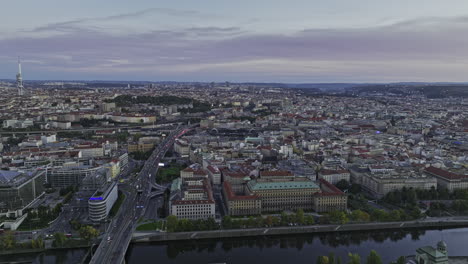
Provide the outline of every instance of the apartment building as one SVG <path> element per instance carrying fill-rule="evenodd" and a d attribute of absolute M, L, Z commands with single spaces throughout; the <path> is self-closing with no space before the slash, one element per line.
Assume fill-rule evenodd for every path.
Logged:
<path fill-rule="evenodd" d="M 247 183 L 248 191 L 258 196 L 262 202 L 262 212 L 280 212 L 286 210 L 299 210 L 297 209 L 309 210 L 313 210 L 313 194 L 320 192 L 319 186 L 309 179 L 298 179 L 280 181 L 264 180 L 259 179 L 250 181 Z"/>
<path fill-rule="evenodd" d="M 313 199 L 313 207 L 314 211 L 321 213 L 322 212 L 328 212 L 338 210 L 347 210 L 347 195 L 330 183 L 324 179 L 319 179 L 317 182 L 322 192 L 315 193 Z"/>
<path fill-rule="evenodd" d="M 451 192 L 452 192 L 457 189 L 468 189 L 468 175 L 454 173 L 447 170 L 442 169 L 431 166 L 432 167 L 425 168 L 424 173 L 435 178 L 437 181 L 438 186 L 440 186 L 446 188 Z"/>
<path fill-rule="evenodd" d="M 256 194 L 239 195 L 234 192 L 229 182 L 223 182 L 223 195 L 225 204 L 228 211 L 228 215 L 233 216 L 256 215 L 261 214 L 262 210 L 262 201 Z"/>

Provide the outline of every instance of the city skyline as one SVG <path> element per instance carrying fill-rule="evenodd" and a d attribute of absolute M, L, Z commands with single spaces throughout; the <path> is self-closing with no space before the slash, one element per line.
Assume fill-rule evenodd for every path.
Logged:
<path fill-rule="evenodd" d="M 20 3 L 7 3 L 0 13 L 3 19 L 15 23 L 2 23 L 0 41 L 1 47 L 0 78 L 11 80 L 17 71 L 16 59 L 22 57 L 25 80 L 59 79 L 64 80 L 195 81 L 270 82 L 302 83 L 307 82 L 401 82 L 412 81 L 435 82 L 467 82 L 466 71 L 468 63 L 468 38 L 466 31 L 468 25 L 467 2 L 454 1 L 449 5 L 435 1 L 392 2 L 376 1 L 360 1 L 354 4 L 337 1 L 322 3 L 315 1 L 296 1 L 290 4 L 282 3 L 268 4 L 264 1 L 231 3 L 226 1 L 195 3 L 191 2 L 165 3 L 158 1 L 140 1 L 131 5 L 122 1 L 103 1 L 98 4 L 87 1 L 65 4 L 54 1 L 41 2 L 28 1 Z M 18 19 L 13 11 L 21 11 L 22 17 Z"/>

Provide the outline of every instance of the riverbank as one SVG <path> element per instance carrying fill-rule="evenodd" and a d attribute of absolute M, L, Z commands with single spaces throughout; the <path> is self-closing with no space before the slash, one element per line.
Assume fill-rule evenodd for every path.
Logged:
<path fill-rule="evenodd" d="M 330 225 L 295 226 L 283 227 L 261 228 L 239 229 L 204 231 L 182 232 L 168 232 L 148 231 L 134 232 L 132 240 L 133 243 L 145 243 L 149 242 L 203 239 L 229 238 L 242 237 L 266 236 L 319 233 L 347 232 L 381 230 L 406 229 L 442 228 L 441 229 L 453 228 L 468 227 L 468 218 L 464 219 L 454 219 L 446 220 L 434 219 L 415 221 L 397 222 L 365 223 L 360 224 Z"/>
<path fill-rule="evenodd" d="M 0 250 L 0 256 L 15 255 L 27 254 L 36 253 L 41 253 L 53 251 L 57 251 L 74 249 L 89 248 L 89 245 L 72 245 L 74 246 L 56 247 L 50 248 L 22 249 L 4 250 Z"/>

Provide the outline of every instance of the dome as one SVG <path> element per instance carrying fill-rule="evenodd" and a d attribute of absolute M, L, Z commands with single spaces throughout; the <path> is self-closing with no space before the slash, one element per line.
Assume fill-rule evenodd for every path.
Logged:
<path fill-rule="evenodd" d="M 437 249 L 440 251 L 445 251 L 443 252 L 447 251 L 447 244 L 443 241 L 439 241 L 437 244 Z"/>

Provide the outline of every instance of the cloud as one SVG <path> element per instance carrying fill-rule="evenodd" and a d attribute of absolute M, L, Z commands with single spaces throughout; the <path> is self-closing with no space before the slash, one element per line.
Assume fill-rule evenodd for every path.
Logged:
<path fill-rule="evenodd" d="M 165 8 L 148 8 L 142 10 L 114 15 L 102 17 L 90 18 L 83 18 L 60 22 L 52 23 L 34 28 L 30 30 L 23 31 L 32 33 L 52 31 L 64 32 L 79 31 L 92 31 L 100 28 L 93 26 L 88 25 L 91 23 L 112 22 L 143 17 L 152 14 L 159 14 L 174 17 L 210 17 L 215 16 L 210 14 L 203 14 L 197 11 L 191 10 L 180 10 Z"/>
<path fill-rule="evenodd" d="M 128 32 L 124 34 L 111 34 L 95 28 L 74 28 L 84 20 L 77 20 L 56 24 L 54 28 L 70 29 L 68 33 L 43 37 L 20 37 L 0 40 L 3 54 L 20 55 L 31 60 L 45 62 L 45 64 L 37 65 L 32 69 L 65 73 L 78 72 L 85 74 L 109 76 L 118 72 L 118 76 L 145 76 L 148 80 L 155 76 L 168 76 L 172 78 L 184 78 L 188 75 L 211 80 L 213 74 L 218 78 L 228 77 L 240 80 L 244 78 L 273 78 L 290 81 L 299 80 L 315 80 L 321 78 L 328 80 L 351 80 L 374 81 L 381 79 L 397 81 L 406 80 L 462 81 L 467 74 L 461 74 L 468 66 L 468 17 L 457 17 L 453 18 L 423 18 L 418 20 L 402 21 L 387 25 L 363 28 L 308 29 L 288 34 L 259 34 L 241 27 L 233 26 L 228 27 L 210 26 L 203 27 L 189 26 L 184 28 L 138 32 Z M 116 19 L 143 15 L 155 9 L 107 17 L 107 19 Z"/>

